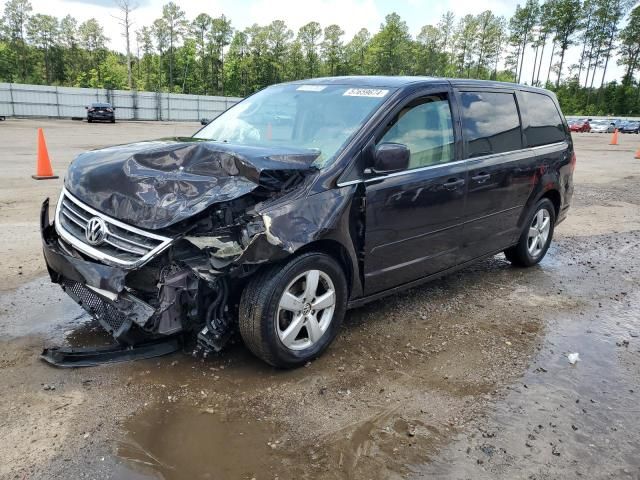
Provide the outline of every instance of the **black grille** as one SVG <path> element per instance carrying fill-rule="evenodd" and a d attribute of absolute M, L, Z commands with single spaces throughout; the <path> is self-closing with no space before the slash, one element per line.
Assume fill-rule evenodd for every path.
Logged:
<path fill-rule="evenodd" d="M 69 279 L 63 278 L 61 284 L 66 293 L 72 298 L 85 310 L 100 322 L 109 332 L 113 334 L 117 333 L 127 320 L 127 317 L 115 307 L 84 285 L 78 282 Z"/>

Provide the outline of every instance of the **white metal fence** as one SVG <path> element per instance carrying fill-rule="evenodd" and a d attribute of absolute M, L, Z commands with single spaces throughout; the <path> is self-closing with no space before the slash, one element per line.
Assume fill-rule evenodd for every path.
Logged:
<path fill-rule="evenodd" d="M 226 97 L 115 90 L 32 85 L 9 83 L 0 83 L 0 115 L 20 117 L 53 117 L 57 118 L 86 117 L 85 107 L 95 102 L 108 102 L 116 107 L 116 118 L 120 120 L 198 121 L 203 118 L 212 119 L 240 100 L 236 97 Z"/>

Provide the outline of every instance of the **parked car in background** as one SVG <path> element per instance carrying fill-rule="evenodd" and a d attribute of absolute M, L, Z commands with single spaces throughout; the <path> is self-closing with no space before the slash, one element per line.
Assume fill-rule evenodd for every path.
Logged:
<path fill-rule="evenodd" d="M 610 133 L 614 132 L 615 128 L 615 122 L 608 120 L 593 120 L 590 124 L 590 133 Z"/>
<path fill-rule="evenodd" d="M 87 111 L 87 119 L 88 123 L 92 123 L 94 121 L 104 121 L 108 122 L 115 123 L 115 107 L 108 103 L 92 103 L 90 106 L 86 107 Z"/>
<path fill-rule="evenodd" d="M 81 153 L 70 165 L 52 223 L 47 199 L 41 209 L 41 226 L 45 257 L 51 279 L 92 315 L 120 342 L 133 343 L 180 334 L 196 343 L 203 354 L 219 351 L 237 331 L 257 358 L 277 367 L 298 367 L 320 355 L 338 334 L 346 310 L 439 277 L 501 252 L 515 265 L 528 268 L 539 263 L 548 251 L 556 225 L 566 217 L 571 202 L 576 158 L 569 130 L 554 93 L 542 89 L 490 81 L 358 76 L 303 80 L 267 87 L 227 110 L 191 137 L 140 142 Z"/>
<path fill-rule="evenodd" d="M 582 120 L 576 120 L 571 122 L 569 126 L 571 132 L 590 132 L 591 128 L 589 121 L 590 120 L 584 119 L 580 119 Z"/>
<path fill-rule="evenodd" d="M 638 134 L 640 131 L 640 121 L 629 121 L 622 123 L 619 128 L 620 133 L 633 133 Z"/>

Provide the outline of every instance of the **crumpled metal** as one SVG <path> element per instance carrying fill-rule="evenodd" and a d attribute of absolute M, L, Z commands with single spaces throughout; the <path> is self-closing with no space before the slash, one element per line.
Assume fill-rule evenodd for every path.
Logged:
<path fill-rule="evenodd" d="M 278 147 L 241 146 L 202 140 L 189 137 L 135 143 L 90 151 L 79 155 L 70 166 L 64 183 L 67 190 L 82 201 L 104 214 L 138 227 L 151 230 L 162 229 L 201 213 L 211 205 L 236 199 L 259 188 L 269 192 L 276 192 L 286 186 L 293 176 L 300 174 L 307 175 L 317 170 L 310 165 L 320 154 L 319 150 Z"/>

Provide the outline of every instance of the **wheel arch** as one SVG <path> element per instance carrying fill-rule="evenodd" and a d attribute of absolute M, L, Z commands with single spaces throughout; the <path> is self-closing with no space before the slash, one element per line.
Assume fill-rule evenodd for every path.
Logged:
<path fill-rule="evenodd" d="M 521 232 L 525 226 L 525 222 L 532 208 L 543 198 L 548 198 L 554 206 L 556 219 L 559 215 L 562 204 L 562 196 L 560 192 L 560 187 L 556 179 L 552 176 L 548 176 L 538 183 L 539 187 L 532 192 L 527 202 L 521 212 L 518 222 L 518 232 Z"/>
<path fill-rule="evenodd" d="M 355 278 L 357 274 L 347 248 L 338 241 L 331 239 L 321 239 L 310 242 L 296 251 L 294 255 L 299 255 L 311 252 L 317 252 L 326 254 L 333 258 L 342 268 L 346 277 L 349 297 L 353 291 Z"/>
<path fill-rule="evenodd" d="M 545 198 L 547 198 L 551 201 L 554 206 L 556 219 L 559 215 L 561 206 L 561 195 L 558 189 L 552 188 L 543 193 L 537 200 L 536 203 Z"/>

